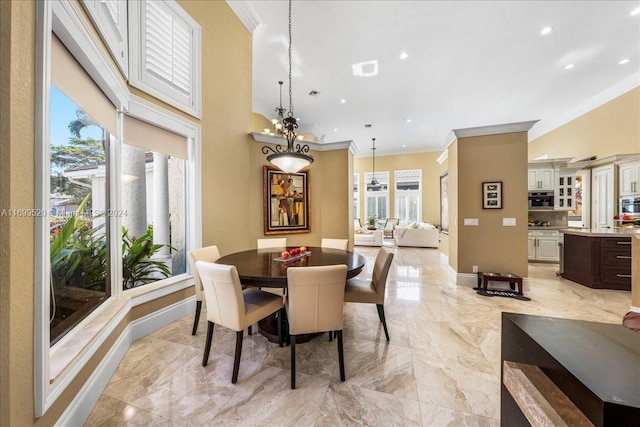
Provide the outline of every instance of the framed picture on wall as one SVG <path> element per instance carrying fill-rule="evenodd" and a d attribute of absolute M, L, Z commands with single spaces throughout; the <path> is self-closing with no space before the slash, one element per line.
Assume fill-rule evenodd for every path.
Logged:
<path fill-rule="evenodd" d="M 304 170 L 297 173 L 286 173 L 268 166 L 263 167 L 263 180 L 264 200 L 263 205 L 264 231 L 265 235 L 296 233 L 310 233 L 310 207 L 309 184 L 309 172 Z"/>
<path fill-rule="evenodd" d="M 494 182 L 482 182 L 483 209 L 502 209 L 502 181 L 496 181 Z"/>

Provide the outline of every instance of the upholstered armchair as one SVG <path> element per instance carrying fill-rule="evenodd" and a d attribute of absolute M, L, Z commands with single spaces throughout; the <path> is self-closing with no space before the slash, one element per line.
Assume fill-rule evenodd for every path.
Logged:
<path fill-rule="evenodd" d="M 394 238 L 394 234 L 396 227 L 399 223 L 399 219 L 397 218 L 387 218 L 386 222 L 383 229 L 384 237 L 387 237 Z"/>

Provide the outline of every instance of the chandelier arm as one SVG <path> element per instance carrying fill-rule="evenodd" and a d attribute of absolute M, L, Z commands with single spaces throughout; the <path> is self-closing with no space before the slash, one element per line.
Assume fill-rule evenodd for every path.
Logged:
<path fill-rule="evenodd" d="M 282 153 L 288 151 L 284 149 L 283 149 L 281 145 L 277 145 L 276 144 L 275 149 L 273 147 L 269 146 L 263 146 L 261 151 L 262 151 L 263 154 L 268 154 L 269 152 L 276 153 Z"/>

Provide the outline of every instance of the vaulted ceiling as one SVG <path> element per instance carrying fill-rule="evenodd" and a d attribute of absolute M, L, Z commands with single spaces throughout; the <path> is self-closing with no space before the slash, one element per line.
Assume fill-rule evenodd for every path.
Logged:
<path fill-rule="evenodd" d="M 370 156 L 371 138 L 376 137 L 377 155 L 443 150 L 446 136 L 454 129 L 540 119 L 530 132 L 530 140 L 543 134 L 590 108 L 640 85 L 640 1 L 311 1 L 293 0 L 292 77 L 294 114 L 301 119 L 300 130 L 314 133 L 324 142 L 354 140 L 361 156 Z M 284 81 L 283 107 L 288 108 L 288 1 L 236 1 L 228 0 L 229 5 L 253 34 L 253 111 L 273 119 L 279 100 L 278 80 Z M 548 34 L 540 34 L 545 27 L 552 27 Z"/>

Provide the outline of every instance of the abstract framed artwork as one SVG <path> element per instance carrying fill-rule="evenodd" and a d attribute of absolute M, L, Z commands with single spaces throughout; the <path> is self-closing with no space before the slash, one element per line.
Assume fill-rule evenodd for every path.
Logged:
<path fill-rule="evenodd" d="M 263 166 L 263 197 L 264 235 L 278 234 L 301 233 L 310 232 L 310 208 L 309 171 L 302 171 L 295 173 L 286 173 L 269 166 Z"/>

